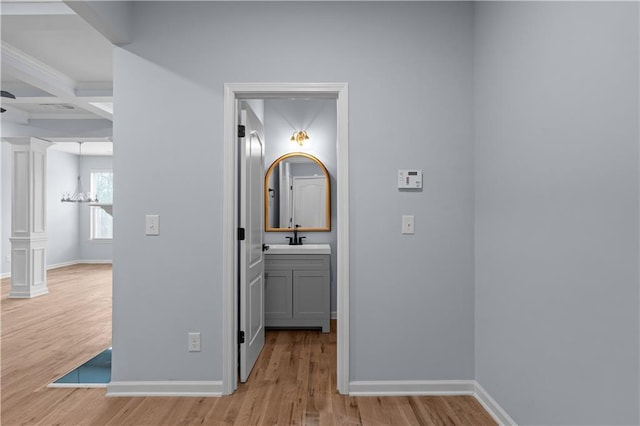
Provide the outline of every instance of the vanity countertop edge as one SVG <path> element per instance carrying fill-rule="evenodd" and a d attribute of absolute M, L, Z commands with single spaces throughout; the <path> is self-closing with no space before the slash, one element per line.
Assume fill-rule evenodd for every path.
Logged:
<path fill-rule="evenodd" d="M 331 248 L 329 244 L 311 244 L 297 245 L 275 244 L 267 244 L 269 248 L 264 254 L 271 255 L 279 254 L 286 255 L 293 255 L 298 254 L 303 255 L 320 254 L 327 255 L 331 254 Z"/>

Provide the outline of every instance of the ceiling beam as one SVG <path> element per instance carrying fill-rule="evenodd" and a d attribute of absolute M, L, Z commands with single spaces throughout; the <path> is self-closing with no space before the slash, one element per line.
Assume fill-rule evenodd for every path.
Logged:
<path fill-rule="evenodd" d="M 110 81 L 106 82 L 77 82 L 75 92 L 77 97 L 101 97 L 105 98 L 101 101 L 107 102 L 106 98 L 112 99 L 113 93 L 113 83 Z"/>
<path fill-rule="evenodd" d="M 96 119 L 95 115 L 93 115 L 87 112 L 83 113 L 62 113 L 58 114 L 52 113 L 35 113 L 31 112 L 29 115 L 29 120 L 85 120 Z"/>
<path fill-rule="evenodd" d="M 63 97 L 75 96 L 75 81 L 69 77 L 3 41 L 1 43 L 1 57 L 3 74 L 5 73 L 17 78 L 35 87 L 57 96 L 65 96 Z"/>
<path fill-rule="evenodd" d="M 1 55 L 2 71 L 35 87 L 53 95 L 59 99 L 55 101 L 53 99 L 48 102 L 56 102 L 73 104 L 102 118 L 113 121 L 113 114 L 103 109 L 93 105 L 84 97 L 79 97 L 76 92 L 77 83 L 73 79 L 53 68 L 3 41 L 1 42 Z"/>
<path fill-rule="evenodd" d="M 20 96 L 15 99 L 6 98 L 2 99 L 2 103 L 8 105 L 31 104 L 44 104 L 65 103 L 69 103 L 57 97 L 37 96 Z M 113 98 L 110 96 L 77 96 L 86 102 L 112 102 Z"/>
<path fill-rule="evenodd" d="M 17 137 L 37 137 L 49 140 L 53 138 L 58 138 L 66 140 L 75 140 L 75 138 L 107 138 L 111 140 L 113 133 L 113 124 L 111 121 L 102 119 L 72 119 L 60 120 L 46 119 L 42 120 L 34 119 L 30 119 L 28 124 L 22 124 L 11 121 L 5 121 L 4 117 L 10 112 L 1 114 L 0 119 L 2 127 L 2 138 Z"/>

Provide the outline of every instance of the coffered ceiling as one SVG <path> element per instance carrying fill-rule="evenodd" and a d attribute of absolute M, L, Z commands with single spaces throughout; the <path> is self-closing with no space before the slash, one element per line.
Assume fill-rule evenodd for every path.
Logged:
<path fill-rule="evenodd" d="M 112 44 L 65 3 L 59 0 L 39 1 L 3 1 L 0 5 L 1 54 L 1 89 L 14 95 L 17 99 L 1 98 L 1 106 L 6 110 L 0 117 L 3 129 L 2 134 L 3 140 L 15 136 L 35 136 L 55 142 L 99 142 L 105 152 L 110 151 L 111 133 L 110 129 L 113 118 L 113 103 Z M 85 145 L 83 152 L 92 149 Z"/>

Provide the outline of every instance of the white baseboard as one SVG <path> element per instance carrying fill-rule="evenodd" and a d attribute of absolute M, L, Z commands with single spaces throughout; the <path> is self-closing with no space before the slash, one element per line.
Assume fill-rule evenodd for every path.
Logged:
<path fill-rule="evenodd" d="M 71 261 L 54 264 L 48 265 L 45 269 L 50 270 L 70 266 L 82 264 L 111 264 L 113 260 L 93 260 L 79 259 L 77 260 Z"/>
<path fill-rule="evenodd" d="M 416 380 L 409 380 L 405 381 L 354 381 L 349 383 L 349 396 L 395 396 L 418 395 L 473 395 L 475 391 L 475 380 L 443 380 L 439 381 L 426 380 L 422 381 Z"/>
<path fill-rule="evenodd" d="M 54 383 L 47 384 L 47 388 L 106 388 L 108 384 L 104 383 Z"/>
<path fill-rule="evenodd" d="M 76 260 L 75 261 L 71 261 L 59 263 L 55 264 L 47 265 L 46 269 L 48 270 L 60 268 L 74 265 L 78 263 L 80 261 Z"/>
<path fill-rule="evenodd" d="M 507 413 L 491 396 L 476 380 L 475 385 L 475 397 L 476 399 L 494 419 L 498 424 L 502 425 L 517 426 L 517 424 Z"/>
<path fill-rule="evenodd" d="M 494 419 L 500 425 L 518 426 L 517 424 L 506 412 L 486 391 L 476 380 L 443 380 L 441 381 L 358 381 L 350 382 L 350 396 L 397 396 L 418 395 L 422 396 L 433 395 L 473 395 L 483 407 Z M 190 397 L 218 397 L 223 395 L 223 388 L 222 381 L 180 381 L 142 382 L 112 382 L 107 385 L 107 397 L 144 397 L 157 396 Z"/>
<path fill-rule="evenodd" d="M 412 395 L 421 396 L 472 395 L 494 419 L 498 424 L 502 425 L 517 426 L 517 424 L 506 412 L 479 384 L 476 380 L 440 380 L 436 381 L 426 380 L 422 381 L 418 380 L 409 380 L 405 381 L 354 381 L 349 383 L 349 396 L 408 396 Z"/>
<path fill-rule="evenodd" d="M 77 260 L 48 265 L 46 267 L 47 270 L 50 270 L 80 264 L 111 264 L 113 260 L 89 260 L 84 259 L 80 260 Z M 9 278 L 11 277 L 11 272 L 6 272 L 8 273 L 0 274 L 0 279 Z"/>
<path fill-rule="evenodd" d="M 106 397 L 150 397 L 157 396 L 180 397 L 219 397 L 223 395 L 223 386 L 222 381 L 136 381 L 134 382 L 112 382 L 107 385 Z"/>
<path fill-rule="evenodd" d="M 112 262 L 112 260 L 91 260 L 84 259 L 76 261 L 76 264 L 111 264 Z"/>

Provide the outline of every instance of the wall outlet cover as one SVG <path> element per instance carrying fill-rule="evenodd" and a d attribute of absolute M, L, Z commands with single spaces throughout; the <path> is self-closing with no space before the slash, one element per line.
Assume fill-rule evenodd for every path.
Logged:
<path fill-rule="evenodd" d="M 414 216 L 412 215 L 403 215 L 402 218 L 402 234 L 414 234 Z"/>

